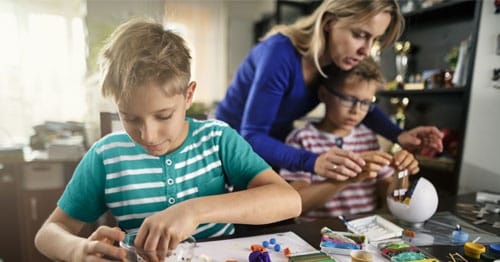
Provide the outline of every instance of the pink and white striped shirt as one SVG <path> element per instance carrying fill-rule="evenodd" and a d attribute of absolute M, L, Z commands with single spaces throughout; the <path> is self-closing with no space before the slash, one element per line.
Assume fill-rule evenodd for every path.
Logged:
<path fill-rule="evenodd" d="M 376 183 L 392 175 L 393 169 L 386 165 L 379 173 L 376 178 L 367 179 L 361 182 L 351 183 L 338 193 L 321 208 L 304 213 L 302 218 L 309 219 L 315 219 L 327 217 L 335 217 L 339 215 L 350 215 L 372 211 L 376 208 L 377 200 Z M 342 138 L 335 135 L 318 130 L 310 123 L 304 127 L 295 130 L 286 138 L 286 143 L 294 147 L 310 151 L 319 154 L 323 153 L 333 147 L 337 147 L 338 140 L 342 141 L 342 148 L 357 153 L 376 150 L 380 149 L 375 133 L 363 125 L 358 126 L 352 130 L 348 136 Z M 300 171 L 292 172 L 285 169 L 281 169 L 280 174 L 286 181 L 305 181 L 312 184 L 321 182 L 326 180 L 326 178 L 307 172 Z"/>

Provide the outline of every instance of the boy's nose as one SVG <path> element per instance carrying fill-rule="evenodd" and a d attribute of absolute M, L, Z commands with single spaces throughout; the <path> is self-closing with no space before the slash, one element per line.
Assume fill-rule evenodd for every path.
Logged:
<path fill-rule="evenodd" d="M 361 108 L 362 105 L 360 101 L 356 101 L 352 103 L 350 110 L 353 114 L 356 114 L 362 111 Z"/>
<path fill-rule="evenodd" d="M 148 123 L 144 123 L 140 131 L 141 134 L 141 138 L 145 143 L 149 144 L 153 144 L 155 140 L 155 129 L 153 125 L 153 124 Z"/>

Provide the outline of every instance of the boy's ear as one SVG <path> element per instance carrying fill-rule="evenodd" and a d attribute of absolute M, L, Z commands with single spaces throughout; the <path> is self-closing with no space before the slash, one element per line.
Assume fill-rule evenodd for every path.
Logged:
<path fill-rule="evenodd" d="M 192 104 L 193 99 L 196 87 L 196 83 L 197 82 L 194 81 L 190 82 L 187 89 L 185 98 L 186 100 L 186 110 L 189 109 Z"/>
<path fill-rule="evenodd" d="M 327 94 L 328 94 L 326 88 L 324 84 L 320 84 L 319 86 L 318 93 L 318 97 L 321 102 L 325 103 Z"/>

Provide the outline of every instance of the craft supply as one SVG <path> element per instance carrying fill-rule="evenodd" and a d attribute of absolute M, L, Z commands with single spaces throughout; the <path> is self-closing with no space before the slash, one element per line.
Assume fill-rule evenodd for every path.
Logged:
<path fill-rule="evenodd" d="M 488 222 L 484 219 L 480 219 L 480 220 L 473 221 L 472 223 L 476 225 L 482 224 Z"/>
<path fill-rule="evenodd" d="M 419 261 L 440 261 L 427 255 L 423 252 L 416 246 L 414 246 L 401 240 L 388 240 L 390 241 L 383 242 L 378 244 L 377 247 L 380 251 L 381 255 L 393 262 Z"/>
<path fill-rule="evenodd" d="M 352 262 L 371 262 L 373 259 L 373 257 L 371 253 L 367 251 L 352 251 L 350 254 Z"/>
<path fill-rule="evenodd" d="M 147 251 L 135 247 L 134 243 L 136 236 L 136 232 L 132 232 L 126 234 L 124 239 L 119 242 L 119 246 L 126 251 L 126 261 L 146 261 L 148 256 L 164 257 L 166 261 L 168 256 L 168 261 L 190 261 L 194 256 L 194 248 L 196 245 L 196 241 L 193 237 L 189 237 L 179 243 L 175 250 L 171 250 L 167 251 L 163 250 L 151 251 Z"/>
<path fill-rule="evenodd" d="M 456 262 L 468 262 L 468 260 L 458 253 L 456 252 L 454 253 L 449 253 L 448 256 L 450 257 L 451 261 Z"/>
<path fill-rule="evenodd" d="M 335 260 L 328 255 L 322 252 L 320 252 L 318 253 L 308 254 L 304 255 L 300 255 L 290 256 L 288 260 L 288 262 L 335 262 Z"/>
<path fill-rule="evenodd" d="M 345 227 L 349 227 L 349 223 L 345 218 L 344 216 L 340 215 L 338 217 L 344 224 L 345 225 L 347 226 Z"/>
<path fill-rule="evenodd" d="M 398 172 L 395 174 L 396 178 L 395 184 L 395 188 L 393 191 L 392 196 L 396 202 L 397 201 L 403 202 L 405 199 L 405 195 L 407 191 L 408 185 L 409 183 L 408 172 L 407 170 L 403 170 L 403 171 Z"/>
<path fill-rule="evenodd" d="M 500 255 L 500 244 L 492 244 L 490 245 L 489 246 L 489 251 L 495 254 L 496 254 Z"/>
<path fill-rule="evenodd" d="M 459 226 L 457 223 L 456 228 L 457 229 L 452 232 L 452 242 L 455 243 L 463 243 L 467 241 L 469 236 L 470 235 L 466 232 L 461 230 L 460 224 Z"/>
<path fill-rule="evenodd" d="M 464 246 L 464 254 L 470 258 L 479 259 L 481 254 L 485 252 L 486 250 L 485 246 L 481 244 L 469 242 L 466 242 Z"/>
<path fill-rule="evenodd" d="M 249 254 L 248 261 L 251 262 L 271 262 L 271 260 L 267 251 L 253 251 Z"/>
<path fill-rule="evenodd" d="M 363 244 L 364 246 L 366 238 L 364 235 L 354 234 L 347 232 L 341 232 L 333 231 L 327 227 L 323 227 L 321 230 L 322 236 L 320 244 L 320 250 L 330 255 L 350 255 L 351 250 L 359 250 L 363 249 Z"/>
<path fill-rule="evenodd" d="M 348 228 L 353 233 L 365 235 L 368 242 L 373 242 L 396 237 L 401 237 L 403 229 L 395 224 L 377 215 L 375 215 L 366 217 L 349 221 Z"/>

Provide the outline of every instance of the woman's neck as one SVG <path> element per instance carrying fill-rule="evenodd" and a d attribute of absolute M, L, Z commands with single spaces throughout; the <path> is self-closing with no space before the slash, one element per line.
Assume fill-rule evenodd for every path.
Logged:
<path fill-rule="evenodd" d="M 319 73 L 313 61 L 309 59 L 302 57 L 302 69 L 303 77 L 306 87 L 315 87 L 319 78 Z"/>

